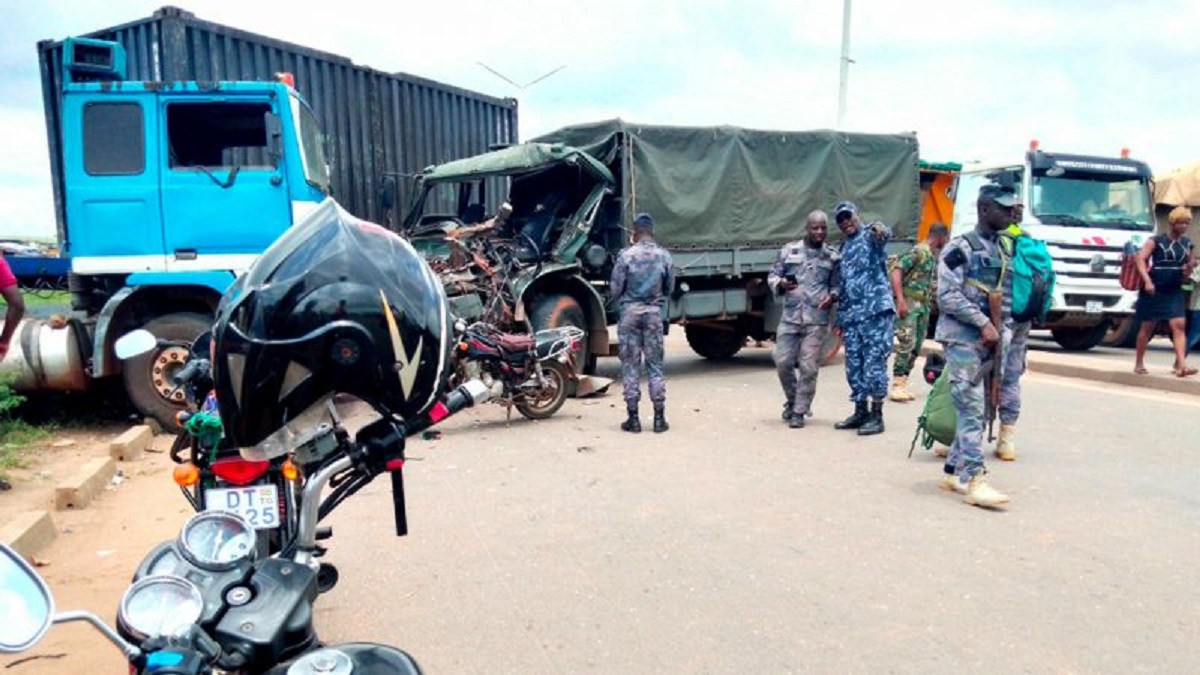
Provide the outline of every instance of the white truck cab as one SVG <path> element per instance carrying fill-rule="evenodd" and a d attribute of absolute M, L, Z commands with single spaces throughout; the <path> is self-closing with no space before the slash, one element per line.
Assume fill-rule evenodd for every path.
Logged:
<path fill-rule="evenodd" d="M 1044 152 L 1034 140 L 1023 162 L 965 164 L 956 187 L 952 235 L 964 234 L 976 225 L 976 203 L 979 187 L 992 181 L 1013 186 L 1025 206 L 1021 227 L 1027 234 L 1045 241 L 1054 263 L 1056 284 L 1052 305 L 1044 323 L 1034 327 L 1050 329 L 1056 342 L 1067 350 L 1087 350 L 1101 343 L 1110 327 L 1133 314 L 1137 293 L 1123 290 L 1118 282 L 1121 258 L 1127 243 L 1138 247 L 1155 232 L 1150 168 L 1145 163 L 1129 158 L 1127 149 L 1115 158 Z"/>

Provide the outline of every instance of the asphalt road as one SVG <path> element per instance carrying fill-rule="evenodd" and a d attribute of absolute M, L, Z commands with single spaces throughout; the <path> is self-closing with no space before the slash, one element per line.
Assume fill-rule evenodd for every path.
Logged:
<path fill-rule="evenodd" d="M 823 369 L 812 424 L 805 430 L 788 430 L 779 419 L 781 400 L 768 349 L 751 349 L 726 366 L 701 362 L 672 334 L 668 364 L 670 433 L 633 436 L 617 431 L 623 408 L 618 390 L 594 401 L 571 401 L 552 421 L 504 423 L 504 411 L 491 405 L 448 422 L 442 440 L 413 442 L 407 472 L 410 536 L 393 537 L 388 482 L 380 480 L 334 513 L 329 557 L 343 573 L 340 585 L 317 602 L 317 623 L 326 640 L 378 640 L 406 648 L 430 673 L 731 672 L 874 672 L 1195 673 L 1200 660 L 1197 565 L 1200 560 L 1200 398 L 1029 375 L 1016 464 L 991 463 L 993 484 L 1013 497 L 1005 511 L 981 511 L 936 488 L 941 463 L 923 449 L 905 459 L 920 403 L 886 406 L 887 434 L 864 439 L 831 427 L 850 410 L 841 366 Z M 615 374 L 615 361 L 607 361 L 601 371 Z"/>

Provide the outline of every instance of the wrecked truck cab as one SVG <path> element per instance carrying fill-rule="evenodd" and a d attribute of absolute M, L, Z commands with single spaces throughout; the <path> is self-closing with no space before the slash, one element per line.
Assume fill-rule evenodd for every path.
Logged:
<path fill-rule="evenodd" d="M 428 256 L 449 256 L 451 246 L 445 239 L 479 235 L 518 242 L 523 263 L 548 262 L 573 265 L 587 239 L 603 198 L 616 185 L 611 171 L 584 151 L 558 143 L 526 143 L 431 167 L 417 176 L 416 197 L 402 225 L 403 232 Z M 500 216 L 501 201 L 512 211 Z"/>

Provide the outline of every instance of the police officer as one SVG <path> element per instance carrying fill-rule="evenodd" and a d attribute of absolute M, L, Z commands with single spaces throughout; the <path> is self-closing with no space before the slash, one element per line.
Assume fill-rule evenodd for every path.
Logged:
<path fill-rule="evenodd" d="M 615 263 L 610 282 L 611 297 L 619 303 L 620 319 L 618 327 L 619 353 L 628 419 L 620 425 L 622 430 L 640 434 L 641 427 L 638 415 L 642 363 L 647 371 L 649 395 L 654 407 L 654 432 L 661 433 L 669 428 L 665 418 L 666 380 L 663 367 L 667 299 L 674 286 L 674 274 L 671 255 L 653 241 L 654 221 L 648 212 L 636 215 L 634 223 L 633 245 L 621 252 Z"/>
<path fill-rule="evenodd" d="M 978 223 L 972 232 L 952 239 L 941 255 L 938 270 L 938 294 L 939 318 L 935 338 L 944 345 L 951 381 L 951 392 L 957 415 L 956 435 L 944 467 L 943 488 L 961 493 L 966 504 L 991 508 L 1007 502 L 1009 498 L 987 484 L 982 448 L 986 405 L 986 379 L 997 346 L 1005 337 L 990 320 L 988 294 L 999 291 L 1003 296 L 1004 324 L 1010 314 L 1011 281 L 1007 273 L 1008 255 L 1000 243 L 999 233 L 1009 225 L 1016 200 L 1011 188 L 988 184 L 981 187 L 977 201 Z"/>
<path fill-rule="evenodd" d="M 893 380 L 889 397 L 893 402 L 911 402 L 916 397 L 907 389 L 907 381 L 920 350 L 928 328 L 933 290 L 935 286 L 938 257 L 944 247 L 949 235 L 947 227 L 941 223 L 935 223 L 930 227 L 926 240 L 917 244 L 899 256 L 890 272 L 890 279 L 895 302 L 898 321 L 896 332 L 895 358 L 893 366 Z"/>
<path fill-rule="evenodd" d="M 783 311 L 776 334 L 775 363 L 786 400 L 784 405 L 783 418 L 791 428 L 803 428 L 815 393 L 821 358 L 821 350 L 829 330 L 829 312 L 839 293 L 838 252 L 825 243 L 828 229 L 827 216 L 823 211 L 815 210 L 807 216 L 805 238 L 788 244 L 782 248 L 768 276 L 768 286 L 775 294 L 783 296 Z"/>
<path fill-rule="evenodd" d="M 852 202 L 842 201 L 835 208 L 835 221 L 845 239 L 840 252 L 841 292 L 838 322 L 845 343 L 846 375 L 856 410 L 851 416 L 835 425 L 835 429 L 857 429 L 859 435 L 871 435 L 883 432 L 882 404 L 888 392 L 887 360 L 892 348 L 894 321 L 894 305 L 887 278 L 885 246 L 891 235 L 890 228 L 881 222 L 873 222 L 863 228 L 860 222 L 857 208 Z"/>
<path fill-rule="evenodd" d="M 1017 457 L 1014 439 L 1021 406 L 1021 395 L 1020 380 L 1026 370 L 1028 337 L 1032 326 L 1031 320 L 1024 322 L 1013 322 L 1011 326 L 1011 338 L 1006 352 L 999 404 L 1000 431 L 995 450 L 995 456 L 1004 461 L 1015 461 Z M 1023 234 L 1020 227 L 1023 217 L 1023 205 L 1018 201 L 1013 208 L 1013 221 L 1006 233 L 1014 238 Z"/>

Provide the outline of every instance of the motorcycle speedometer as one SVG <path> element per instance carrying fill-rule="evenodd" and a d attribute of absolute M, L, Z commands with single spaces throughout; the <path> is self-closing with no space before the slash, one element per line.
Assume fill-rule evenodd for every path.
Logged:
<path fill-rule="evenodd" d="M 135 583 L 125 592 L 120 604 L 118 617 L 121 624 L 134 637 L 143 640 L 158 636 L 176 634 L 182 629 L 197 622 L 202 614 L 204 605 L 200 590 L 191 581 L 172 575 L 148 576 Z"/>
<path fill-rule="evenodd" d="M 179 549 L 186 559 L 201 568 L 212 571 L 220 571 L 230 569 L 242 562 L 252 559 L 255 550 L 256 534 L 254 528 L 239 516 L 233 513 L 218 511 L 209 511 L 196 514 L 184 525 L 179 538 Z"/>

